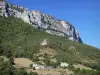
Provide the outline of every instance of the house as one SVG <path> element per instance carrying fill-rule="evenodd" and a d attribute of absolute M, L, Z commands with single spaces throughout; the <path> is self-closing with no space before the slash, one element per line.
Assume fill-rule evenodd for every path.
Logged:
<path fill-rule="evenodd" d="M 43 65 L 33 64 L 33 68 L 37 70 L 38 69 L 44 69 L 44 66 Z"/>
<path fill-rule="evenodd" d="M 65 68 L 68 67 L 69 64 L 65 62 L 61 62 L 60 64 L 60 68 L 61 67 Z"/>

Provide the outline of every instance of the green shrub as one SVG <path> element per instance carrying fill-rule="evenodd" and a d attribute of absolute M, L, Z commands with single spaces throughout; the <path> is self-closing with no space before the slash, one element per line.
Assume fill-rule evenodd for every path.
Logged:
<path fill-rule="evenodd" d="M 33 68 L 33 64 L 30 64 L 30 68 Z"/>
<path fill-rule="evenodd" d="M 75 69 L 74 66 L 69 64 L 68 67 L 69 70 L 74 70 Z"/>

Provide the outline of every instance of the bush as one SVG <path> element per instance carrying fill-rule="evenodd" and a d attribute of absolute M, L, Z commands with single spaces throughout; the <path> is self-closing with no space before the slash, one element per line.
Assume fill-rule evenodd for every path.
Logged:
<path fill-rule="evenodd" d="M 73 65 L 69 64 L 68 67 L 68 69 L 73 71 L 75 69 Z"/>
<path fill-rule="evenodd" d="M 9 58 L 9 63 L 12 65 L 16 64 L 14 62 L 14 58 L 12 57 Z"/>
<path fill-rule="evenodd" d="M 28 75 L 39 75 L 35 72 L 30 72 L 30 74 Z"/>
<path fill-rule="evenodd" d="M 76 68 L 78 69 L 74 69 L 73 71 L 75 75 L 76 75 L 80 72 L 80 68 Z"/>
<path fill-rule="evenodd" d="M 51 66 L 50 62 L 51 63 L 52 62 L 48 59 L 49 58 L 43 60 L 43 61 L 47 66 Z"/>
<path fill-rule="evenodd" d="M 33 68 L 33 64 L 30 64 L 30 68 Z"/>
<path fill-rule="evenodd" d="M 38 56 L 34 56 L 32 60 L 34 62 L 35 62 L 39 61 L 39 57 Z"/>

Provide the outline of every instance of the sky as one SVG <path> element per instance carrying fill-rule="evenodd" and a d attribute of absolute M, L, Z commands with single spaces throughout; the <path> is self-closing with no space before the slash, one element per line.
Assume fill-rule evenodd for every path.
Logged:
<path fill-rule="evenodd" d="M 8 0 L 8 2 L 14 4 L 26 7 L 27 8 L 30 10 L 39 10 L 44 13 L 47 14 L 48 14 L 62 20 L 65 20 L 69 22 L 79 31 L 80 35 L 81 38 L 84 43 L 95 47 L 100 48 L 100 0 Z"/>

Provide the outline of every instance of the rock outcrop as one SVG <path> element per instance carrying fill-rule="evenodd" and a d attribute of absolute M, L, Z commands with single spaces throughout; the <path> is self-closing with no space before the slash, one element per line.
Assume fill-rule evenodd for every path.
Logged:
<path fill-rule="evenodd" d="M 45 39 L 39 44 L 42 46 L 44 46 L 48 44 L 48 43 L 46 39 Z"/>
<path fill-rule="evenodd" d="M 11 16 L 19 18 L 21 18 L 23 21 L 32 25 L 36 28 L 38 29 L 42 29 L 46 31 L 47 33 L 60 36 L 65 37 L 71 40 L 79 42 L 83 43 L 82 42 L 82 41 L 80 37 L 78 32 L 72 24 L 66 21 L 57 19 L 49 15 L 44 14 L 41 12 L 37 10 L 30 11 L 26 8 L 25 8 L 22 6 L 18 6 L 11 4 L 7 3 L 7 2 L 2 0 L 1 2 L 0 0 L 0 15 L 3 16 L 7 17 Z"/>

